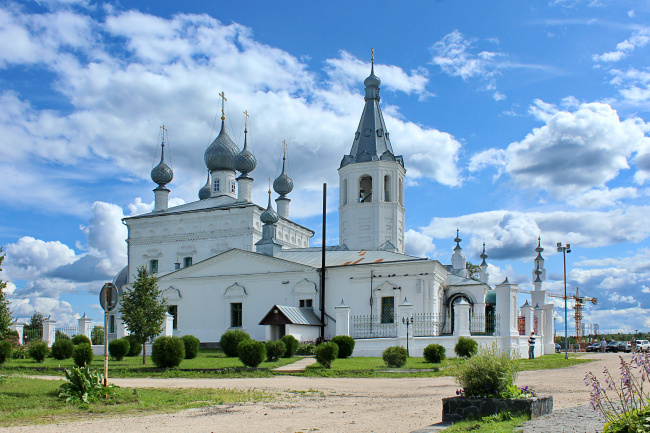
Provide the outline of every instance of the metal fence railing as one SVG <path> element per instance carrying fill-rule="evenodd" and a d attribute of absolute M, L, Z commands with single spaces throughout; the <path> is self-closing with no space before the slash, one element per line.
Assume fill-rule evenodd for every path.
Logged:
<path fill-rule="evenodd" d="M 23 336 L 23 345 L 27 345 L 33 341 L 38 341 L 42 340 L 43 336 L 43 332 L 42 328 L 37 328 L 39 329 L 24 329 Z"/>
<path fill-rule="evenodd" d="M 398 336 L 397 318 L 394 319 L 393 323 L 379 323 L 379 317 L 366 315 L 368 316 L 351 316 L 351 337 L 356 339 L 373 338 L 394 338 Z"/>
<path fill-rule="evenodd" d="M 416 313 L 412 315 L 413 319 L 412 328 L 414 337 L 420 337 L 439 336 L 444 328 L 445 322 L 443 315 L 428 313 Z"/>
<path fill-rule="evenodd" d="M 69 327 L 58 327 L 56 328 L 55 339 L 57 340 L 63 338 L 71 338 L 78 334 L 78 327 L 76 326 L 73 326 Z"/>
<path fill-rule="evenodd" d="M 500 315 L 490 314 L 486 315 L 474 315 L 470 317 L 470 333 L 473 335 L 499 335 L 499 323 Z"/>

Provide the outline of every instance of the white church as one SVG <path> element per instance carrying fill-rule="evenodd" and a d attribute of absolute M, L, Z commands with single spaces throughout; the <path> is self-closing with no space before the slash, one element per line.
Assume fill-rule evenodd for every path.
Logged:
<path fill-rule="evenodd" d="M 484 246 L 479 276 L 470 279 L 458 232 L 450 264 L 404 254 L 404 186 L 406 171 L 402 155 L 395 155 L 380 107 L 380 79 L 374 74 L 374 64 L 365 82 L 365 104 L 350 152 L 342 157 L 339 169 L 339 246 L 309 247 L 314 231 L 290 220 L 290 195 L 294 186 L 285 169 L 285 155 L 281 174 L 273 183 L 276 212 L 270 195 L 266 207 L 252 203 L 251 196 L 256 159 L 247 147 L 247 129 L 242 150 L 227 135 L 223 105 L 221 131 L 205 151 L 204 158 L 208 173 L 207 182 L 198 192 L 199 201 L 168 208 L 169 188 L 174 173 L 164 160 L 164 139 L 160 163 L 150 173 L 155 187 L 155 209 L 149 213 L 123 219 L 128 228 L 128 264 L 113 280 L 120 294 L 130 286 L 139 265 L 158 277 L 158 284 L 169 306 L 166 335 L 195 335 L 204 343 L 216 343 L 227 330 L 242 329 L 258 340 L 275 340 L 288 333 L 303 341 L 327 340 L 337 335 L 349 335 L 356 340 L 354 356 L 380 356 L 385 347 L 408 344 L 411 355 L 421 356 L 423 348 L 432 343 L 445 345 L 449 357 L 459 336 L 470 336 L 483 345 L 496 341 L 499 347 L 528 354 L 528 337 L 532 331 L 538 338 L 537 355 L 553 352 L 553 306 L 546 301 L 544 260 L 537 245 L 531 302 L 517 307 L 518 287 L 507 280 L 494 287 L 489 286 Z M 119 316 L 119 305 L 109 318 L 109 338 L 118 338 L 128 332 Z"/>

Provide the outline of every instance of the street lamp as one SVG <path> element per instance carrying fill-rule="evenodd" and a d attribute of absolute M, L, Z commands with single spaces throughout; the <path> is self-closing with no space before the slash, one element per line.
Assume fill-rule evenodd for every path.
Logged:
<path fill-rule="evenodd" d="M 565 338 L 565 359 L 568 359 L 568 345 L 567 322 L 567 294 L 566 271 L 566 254 L 571 252 L 570 244 L 566 244 L 566 246 L 562 246 L 562 243 L 558 242 L 557 245 L 557 251 L 563 253 L 563 257 L 564 271 L 563 273 L 564 277 L 564 299 L 565 303 L 564 310 L 564 316 Z"/>
<path fill-rule="evenodd" d="M 409 326 L 413 324 L 414 320 L 412 316 L 410 318 L 404 317 L 402 317 L 402 321 L 406 326 L 406 334 L 407 356 L 410 356 L 409 351 Z"/>

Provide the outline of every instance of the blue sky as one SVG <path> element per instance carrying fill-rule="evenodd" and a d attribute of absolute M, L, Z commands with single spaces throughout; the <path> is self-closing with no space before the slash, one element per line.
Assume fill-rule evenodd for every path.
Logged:
<path fill-rule="evenodd" d="M 26 318 L 38 310 L 67 325 L 84 312 L 100 321 L 97 293 L 126 262 L 126 230 L 120 218 L 153 209 L 151 169 L 159 160 L 160 124 L 168 128 L 169 157 L 175 176 L 170 186 L 172 204 L 194 201 L 205 180 L 203 152 L 217 132 L 213 128 L 221 90 L 227 94 L 227 127 L 236 144 L 243 145 L 243 110 L 250 112 L 249 142 L 258 160 L 252 198 L 263 204 L 268 178 L 279 175 L 283 139 L 288 143 L 289 172 L 295 183 L 291 206 L 293 219 L 317 231 L 311 245 L 320 245 L 320 190 L 323 182 L 329 183 L 328 244 L 338 243 L 338 163 L 349 150 L 363 106 L 363 81 L 370 69 L 370 49 L 374 46 L 384 114 L 395 152 L 404 155 L 407 172 L 406 206 L 407 252 L 449 263 L 457 226 L 469 261 L 477 262 L 483 240 L 486 244 L 492 284 L 507 278 L 530 290 L 535 245 L 541 235 L 550 292 L 562 291 L 562 257 L 554 250 L 556 241 L 573 245 L 567 258 L 568 285 L 600 300 L 585 311 L 585 322 L 599 324 L 601 330 L 650 329 L 650 227 L 647 223 L 650 170 L 650 45 L 650 2 L 616 0 L 344 2 L 203 2 L 139 1 L 112 3 L 78 0 L 0 1 L 0 169 L 3 185 L 0 195 L 0 243 L 8 254 L 1 277 L 8 282 L 15 315 Z M 562 328 L 561 300 L 557 299 L 557 329 Z"/>

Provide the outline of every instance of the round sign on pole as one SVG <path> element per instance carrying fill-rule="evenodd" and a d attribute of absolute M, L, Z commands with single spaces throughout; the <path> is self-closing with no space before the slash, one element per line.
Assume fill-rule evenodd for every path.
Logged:
<path fill-rule="evenodd" d="M 118 294 L 117 287 L 112 283 L 106 283 L 102 288 L 99 297 L 101 307 L 106 311 L 112 311 L 116 307 L 118 300 Z M 106 296 L 108 293 L 108 303 Z"/>

